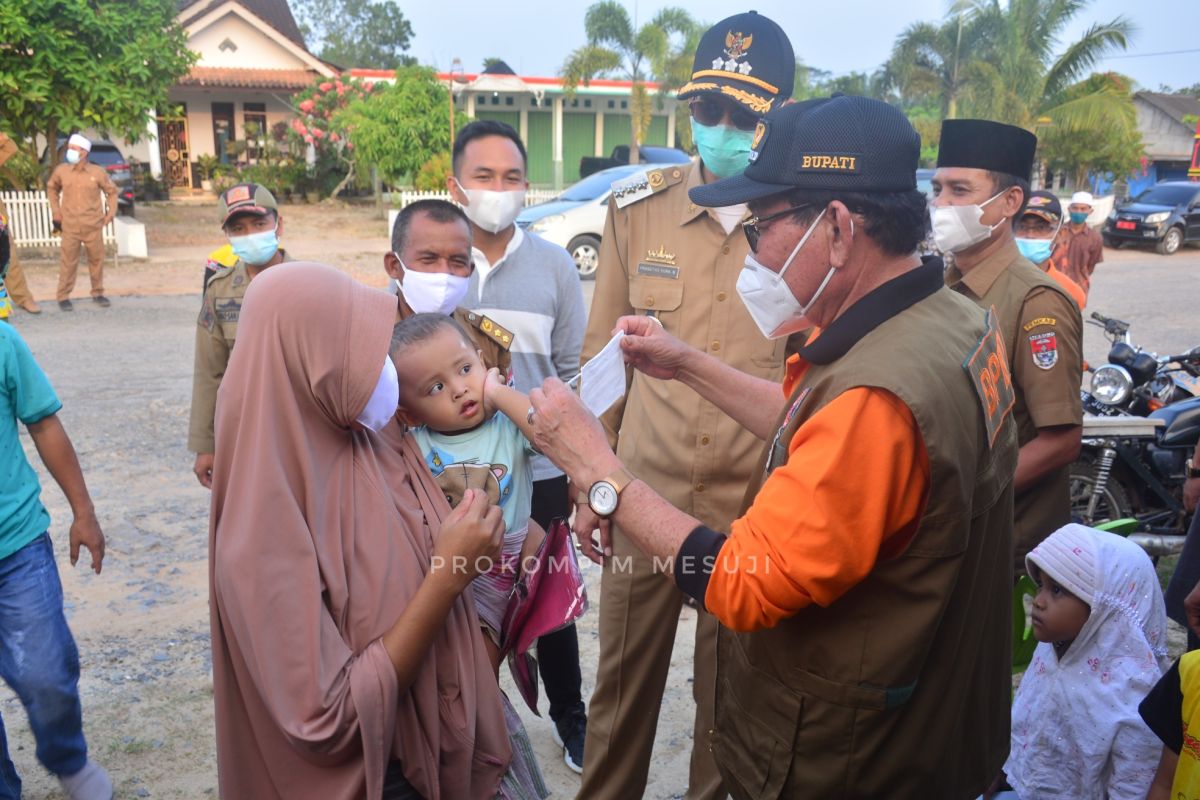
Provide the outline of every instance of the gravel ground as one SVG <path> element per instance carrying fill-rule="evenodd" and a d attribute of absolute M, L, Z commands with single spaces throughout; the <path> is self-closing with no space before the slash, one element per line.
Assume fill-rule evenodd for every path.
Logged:
<path fill-rule="evenodd" d="M 36 318 L 19 312 L 14 320 L 63 400 L 62 419 L 77 448 L 109 545 L 102 576 L 68 564 L 66 535 L 68 507 L 24 436 L 31 461 L 41 472 L 67 599 L 67 613 L 81 652 L 85 727 L 92 753 L 112 774 L 118 797 L 190 798 L 216 796 L 206 586 L 207 492 L 195 482 L 185 446 L 198 282 L 204 253 L 216 243 L 215 237 L 187 233 L 215 213 L 212 207 L 182 210 L 172 206 L 138 211 L 160 228 L 151 239 L 155 257 L 148 262 L 127 263 L 110 273 L 111 310 L 76 300 L 76 311 L 67 315 L 42 299 L 46 312 Z M 1200 251 L 1188 250 L 1168 259 L 1148 252 L 1108 251 L 1095 280 L 1089 308 L 1133 322 L 1134 341 L 1161 352 L 1200 345 L 1200 327 L 1195 324 Z M 332 223 L 319 208 L 287 207 L 284 243 L 299 257 L 323 257 L 378 285 L 383 281 L 378 259 L 387 245 L 382 222 L 367 211 L 334 213 Z M 679 797 L 685 788 L 691 724 L 690 653 L 694 614 L 685 608 L 660 723 L 648 798 Z M 14 762 L 24 778 L 26 798 L 59 798 L 57 783 L 37 764 L 23 709 L 8 689 L 0 689 L 0 701 Z M 550 721 L 525 715 L 554 797 L 572 797 L 578 784 L 550 739 Z M 597 654 L 596 615 L 591 612 L 579 624 L 586 696 L 591 691 Z M 27 269 L 36 295 L 51 295 L 56 264 L 31 260 Z M 1086 329 L 1085 356 L 1101 364 L 1108 347 L 1097 328 Z M 598 572 L 585 562 L 594 605 L 599 602 Z"/>

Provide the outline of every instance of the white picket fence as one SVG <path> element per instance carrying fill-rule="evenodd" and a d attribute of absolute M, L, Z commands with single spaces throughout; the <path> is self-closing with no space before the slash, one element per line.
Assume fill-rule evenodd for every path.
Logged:
<path fill-rule="evenodd" d="M 427 199 L 439 199 L 453 201 L 449 192 L 445 191 L 427 191 L 406 190 L 392 193 L 393 200 L 399 195 L 399 207 L 401 208 L 415 201 Z M 526 191 L 525 202 L 526 207 L 548 201 L 556 197 L 560 192 L 555 190 L 531 189 Z"/>
<path fill-rule="evenodd" d="M 9 212 L 9 225 L 13 242 L 20 247 L 50 247 L 59 245 L 60 237 L 52 234 L 52 219 L 50 205 L 45 191 L 11 191 L 0 192 L 0 196 Z M 117 241 L 115 222 L 111 222 L 103 228 L 103 240 L 106 245 Z"/>

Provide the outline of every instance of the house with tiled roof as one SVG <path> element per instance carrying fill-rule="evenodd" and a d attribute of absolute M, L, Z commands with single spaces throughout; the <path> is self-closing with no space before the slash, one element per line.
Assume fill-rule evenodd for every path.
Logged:
<path fill-rule="evenodd" d="M 195 165 L 201 155 L 212 155 L 226 163 L 232 158 L 225 146 L 232 141 L 247 141 L 246 159 L 254 160 L 256 149 L 266 145 L 271 126 L 291 119 L 295 114 L 289 98 L 319 77 L 332 77 L 339 71 L 310 52 L 286 0 L 179 0 L 178 22 L 188 34 L 189 48 L 200 55 L 196 65 L 169 93 L 170 104 L 181 112 L 178 116 L 159 116 L 149 132 L 154 136 L 142 142 L 121 146 L 126 155 L 148 162 L 172 190 L 199 188 Z M 261 132 L 260 141 L 246 138 L 247 123 Z"/>
<path fill-rule="evenodd" d="M 1188 180 L 1188 169 L 1192 159 L 1198 120 L 1200 120 L 1200 98 L 1187 95 L 1137 92 L 1133 98 L 1137 116 L 1137 124 L 1145 146 L 1147 165 L 1143 183 L 1149 185 L 1164 180 Z M 1140 187 L 1130 182 L 1130 192 L 1135 195 Z"/>

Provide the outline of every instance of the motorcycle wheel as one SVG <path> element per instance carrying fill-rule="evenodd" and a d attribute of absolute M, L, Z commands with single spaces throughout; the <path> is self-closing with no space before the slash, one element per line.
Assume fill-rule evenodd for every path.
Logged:
<path fill-rule="evenodd" d="M 1126 489 L 1121 485 L 1119 477 L 1115 474 L 1110 474 L 1094 516 L 1089 519 L 1087 513 L 1089 503 L 1095 483 L 1095 465 L 1093 459 L 1080 459 L 1071 465 L 1069 469 L 1071 513 L 1073 519 L 1081 520 L 1083 524 L 1091 526 L 1108 521 L 1133 517 L 1133 507 Z"/>

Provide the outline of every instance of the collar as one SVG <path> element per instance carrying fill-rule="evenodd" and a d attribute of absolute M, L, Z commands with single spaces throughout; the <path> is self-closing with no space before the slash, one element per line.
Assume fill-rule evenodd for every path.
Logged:
<path fill-rule="evenodd" d="M 987 258 L 964 275 L 955 265 L 946 272 L 946 284 L 958 290 L 960 284 L 967 289 L 978 298 L 982 298 L 1011 264 L 1023 258 L 1016 244 L 1015 238 L 1011 238 L 1006 246 L 1000 248 Z"/>
<path fill-rule="evenodd" d="M 691 189 L 704 185 L 704 168 L 702 162 L 697 158 L 693 163 L 686 179 L 684 190 L 685 198 L 689 195 Z M 679 222 L 680 227 L 686 225 L 697 218 L 708 214 L 709 208 L 695 204 L 689 198 L 684 206 Z M 748 213 L 743 215 L 743 219 L 748 217 Z"/>
<path fill-rule="evenodd" d="M 502 256 L 494 265 L 488 262 L 486 255 L 479 249 L 475 247 L 472 248 L 472 255 L 476 262 L 476 268 L 478 269 L 480 263 L 487 265 L 485 269 L 494 269 L 506 260 L 523 242 L 525 238 L 525 232 L 520 226 L 513 223 L 514 232 L 508 243 Z"/>
<path fill-rule="evenodd" d="M 805 361 L 820 365 L 828 365 L 841 358 L 866 335 L 883 323 L 944 287 L 942 260 L 934 256 L 925 256 L 921 266 L 891 280 L 870 292 L 833 321 L 811 344 L 798 348 L 798 352 Z"/>

